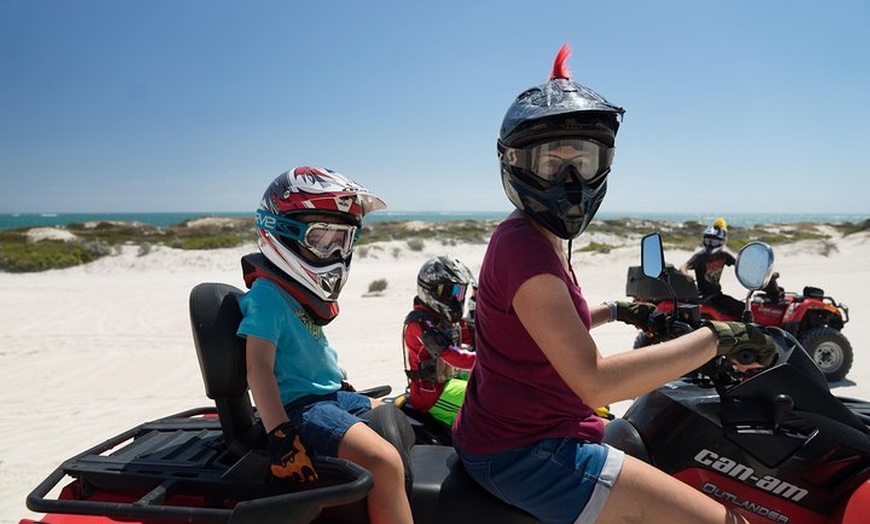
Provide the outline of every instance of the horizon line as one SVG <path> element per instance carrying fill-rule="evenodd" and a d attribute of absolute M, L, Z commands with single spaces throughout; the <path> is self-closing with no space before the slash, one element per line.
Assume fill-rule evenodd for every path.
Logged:
<path fill-rule="evenodd" d="M 858 211 L 806 211 L 802 212 L 790 211 L 706 211 L 692 210 L 688 211 L 650 210 L 600 210 L 597 215 L 606 214 L 610 215 L 619 214 L 629 216 L 636 214 L 640 215 L 659 214 L 684 215 L 843 215 L 870 215 L 870 212 Z M 251 214 L 253 217 L 254 211 L 246 210 L 187 210 L 165 211 L 143 211 L 1 211 L 0 215 L 17 216 L 27 215 L 32 216 L 83 215 L 83 214 L 96 215 L 122 214 L 120 215 L 142 214 Z M 510 213 L 513 209 L 498 210 L 400 210 L 386 209 L 373 212 L 372 216 L 391 214 L 436 214 L 445 215 L 468 214 L 487 214 Z"/>

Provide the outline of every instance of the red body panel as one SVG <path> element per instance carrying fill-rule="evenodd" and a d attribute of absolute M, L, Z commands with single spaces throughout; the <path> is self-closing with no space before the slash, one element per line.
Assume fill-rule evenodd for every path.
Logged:
<path fill-rule="evenodd" d="M 851 496 L 847 502 L 843 516 L 841 520 L 831 521 L 830 524 L 862 524 L 870 521 L 870 480 L 863 483 Z"/>
<path fill-rule="evenodd" d="M 810 511 L 779 496 L 752 487 L 728 477 L 700 468 L 691 468 L 679 472 L 674 476 L 683 482 L 723 504 L 736 509 L 752 523 L 812 524 L 827 524 L 829 516 Z"/>

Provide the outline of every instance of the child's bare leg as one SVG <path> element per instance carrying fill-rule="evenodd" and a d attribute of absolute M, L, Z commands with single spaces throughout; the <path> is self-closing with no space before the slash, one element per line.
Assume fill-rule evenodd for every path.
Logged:
<path fill-rule="evenodd" d="M 630 456 L 626 455 L 623 468 L 599 517 L 595 524 L 635 522 L 670 524 L 682 523 L 699 524 L 748 524 L 744 518 L 682 482 L 649 465 Z"/>
<path fill-rule="evenodd" d="M 339 457 L 353 462 L 371 471 L 374 477 L 374 485 L 368 496 L 368 507 L 369 519 L 373 524 L 386 523 L 400 524 L 413 522 L 409 503 L 405 489 L 404 468 L 400 455 L 392 445 L 362 422 L 353 425 L 345 434 L 338 448 Z"/>

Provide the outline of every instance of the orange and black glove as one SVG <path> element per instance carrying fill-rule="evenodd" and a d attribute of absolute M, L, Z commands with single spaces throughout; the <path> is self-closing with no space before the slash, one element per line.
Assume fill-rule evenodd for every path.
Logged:
<path fill-rule="evenodd" d="M 297 484 L 309 484 L 317 480 L 318 476 L 308 455 L 295 429 L 289 421 L 281 424 L 268 433 L 268 446 L 270 457 L 272 475 L 278 478 L 286 479 Z"/>

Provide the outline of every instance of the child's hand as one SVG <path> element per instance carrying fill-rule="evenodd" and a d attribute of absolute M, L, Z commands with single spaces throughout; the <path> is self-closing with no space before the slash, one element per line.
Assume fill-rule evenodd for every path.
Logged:
<path fill-rule="evenodd" d="M 427 328 L 423 330 L 421 340 L 428 351 L 435 357 L 436 357 L 452 345 L 452 342 L 448 336 L 441 331 L 433 328 Z"/>
<path fill-rule="evenodd" d="M 289 480 L 298 484 L 306 484 L 316 481 L 318 477 L 311 461 L 294 427 L 288 422 L 284 422 L 268 433 L 268 443 L 271 465 L 271 472 L 275 477 Z"/>

